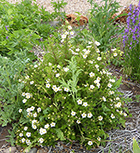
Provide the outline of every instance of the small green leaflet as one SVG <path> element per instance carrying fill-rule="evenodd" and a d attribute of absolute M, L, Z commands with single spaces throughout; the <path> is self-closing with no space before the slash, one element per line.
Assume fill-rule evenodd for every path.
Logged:
<path fill-rule="evenodd" d="M 61 141 L 66 140 L 64 137 L 63 132 L 59 129 L 55 129 L 57 136 Z"/>

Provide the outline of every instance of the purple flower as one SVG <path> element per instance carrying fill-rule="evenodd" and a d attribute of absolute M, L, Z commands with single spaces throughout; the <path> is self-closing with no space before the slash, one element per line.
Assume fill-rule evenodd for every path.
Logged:
<path fill-rule="evenodd" d="M 9 30 L 6 28 L 10 26 L 5 26 L 5 27 L 7 31 Z"/>
<path fill-rule="evenodd" d="M 8 39 L 8 36 L 6 36 L 6 39 Z"/>
<path fill-rule="evenodd" d="M 42 41 L 42 38 L 40 38 L 40 41 Z"/>

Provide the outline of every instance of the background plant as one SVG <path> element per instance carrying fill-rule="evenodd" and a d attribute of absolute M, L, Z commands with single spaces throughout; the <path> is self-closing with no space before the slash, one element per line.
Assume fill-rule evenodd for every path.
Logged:
<path fill-rule="evenodd" d="M 25 76 L 20 79 L 25 82 L 25 88 L 22 90 L 19 113 L 20 117 L 18 125 L 18 130 L 15 132 L 17 140 L 17 144 L 24 146 L 37 145 L 54 145 L 58 139 L 72 142 L 72 140 L 76 140 L 85 145 L 88 149 L 100 145 L 100 143 L 105 143 L 105 140 L 108 136 L 106 131 L 110 129 L 115 128 L 120 124 L 124 125 L 125 121 L 123 117 L 128 115 L 127 108 L 121 107 L 124 103 L 123 97 L 119 96 L 120 94 L 116 89 L 120 86 L 121 78 L 117 81 L 106 69 L 104 63 L 104 58 L 101 57 L 96 45 L 99 42 L 89 41 L 85 46 L 79 44 L 75 46 L 69 42 L 69 35 L 74 35 L 71 26 L 67 26 L 63 35 L 60 35 L 61 39 L 56 41 L 55 37 L 48 41 L 50 47 L 48 52 L 44 57 L 44 61 L 34 66 L 29 64 Z M 56 45 L 53 45 L 54 41 Z"/>
<path fill-rule="evenodd" d="M 92 0 L 87 1 L 90 2 L 92 8 L 90 10 L 89 26 L 89 30 L 91 31 L 91 35 L 101 44 L 99 47 L 100 50 L 106 52 L 106 51 L 111 49 L 113 47 L 111 46 L 117 47 L 116 44 L 120 41 L 119 34 L 121 34 L 122 30 L 117 24 L 114 24 L 115 17 L 113 20 L 112 17 L 117 11 L 120 6 L 118 2 L 110 0 L 104 0 L 100 1 L 104 3 L 105 4 L 100 6 Z"/>
<path fill-rule="evenodd" d="M 130 5 L 129 10 L 130 8 L 130 12 L 128 14 L 127 23 L 127 27 L 123 35 L 124 50 L 125 56 L 124 55 L 125 65 L 125 72 L 129 75 L 133 76 L 135 78 L 139 81 L 140 77 L 140 52 L 139 54 L 140 47 L 139 43 L 140 25 L 140 19 L 139 15 L 140 9 L 140 0 L 139 3 L 137 7 Z"/>

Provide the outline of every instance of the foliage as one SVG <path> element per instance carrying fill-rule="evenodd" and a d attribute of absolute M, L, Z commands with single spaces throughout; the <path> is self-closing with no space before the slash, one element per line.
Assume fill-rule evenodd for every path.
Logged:
<path fill-rule="evenodd" d="M 18 129 L 16 132 L 17 144 L 25 147 L 32 145 L 54 145 L 57 140 L 72 142 L 74 140 L 76 140 L 83 144 L 89 149 L 104 143 L 108 135 L 105 131 L 118 127 L 119 124 L 125 126 L 125 118 L 128 114 L 127 108 L 123 107 L 124 103 L 124 98 L 117 90 L 121 82 L 121 78 L 117 81 L 105 67 L 105 61 L 103 56 L 100 56 L 99 50 L 96 45 L 99 42 L 87 41 L 85 45 L 81 44 L 73 45 L 69 39 L 69 37 L 74 35 L 71 26 L 66 26 L 66 29 L 63 35 L 60 35 L 60 40 L 55 38 L 55 34 L 46 43 L 46 49 L 49 52 L 44 56 L 44 60 L 36 65 L 32 65 L 28 64 L 25 76 L 20 79 L 24 82 L 24 89 L 22 90 L 20 103 L 21 107 L 18 111 L 20 116 L 18 125 Z"/>
<path fill-rule="evenodd" d="M 135 153 L 139 153 L 140 152 L 140 148 L 135 138 L 133 138 L 133 152 Z"/>
<path fill-rule="evenodd" d="M 49 24 L 49 21 L 53 21 L 55 18 L 64 16 L 65 13 L 63 12 L 60 13 L 60 8 L 66 5 L 66 3 L 61 3 L 60 2 L 58 11 L 51 13 L 47 11 L 45 11 L 45 8 L 41 7 L 41 8 L 34 2 L 33 4 L 31 0 L 22 0 L 21 3 L 11 4 L 4 0 L 1 0 L 0 9 L 0 53 L 1 55 L 13 58 L 12 56 L 18 52 L 22 52 L 22 51 L 26 50 L 27 54 L 33 47 L 34 46 L 40 44 L 41 46 L 41 41 L 46 38 L 52 33 L 56 30 L 54 27 Z M 58 6 L 56 4 L 56 6 L 54 5 L 55 10 Z"/>
<path fill-rule="evenodd" d="M 0 107 L 0 123 L 2 126 L 6 126 L 7 124 L 12 122 L 13 120 L 17 120 L 18 116 L 18 110 L 21 106 L 20 105 L 19 94 L 24 85 L 23 83 L 19 83 L 19 81 L 18 80 L 25 68 L 27 63 L 29 63 L 29 61 L 30 59 L 26 57 L 26 53 L 25 56 L 22 52 L 22 54 L 18 54 L 15 58 L 17 59 L 13 61 L 9 59 L 11 58 L 4 57 L 0 55 Z M 23 60 L 20 58 L 19 58 L 20 56 L 24 57 Z"/>
<path fill-rule="evenodd" d="M 105 4 L 100 6 L 96 3 L 92 1 L 94 0 L 89 0 L 90 3 L 92 7 L 90 10 L 89 27 L 90 32 L 91 30 L 91 35 L 101 44 L 99 48 L 102 51 L 106 52 L 106 51 L 111 49 L 113 45 L 116 45 L 116 41 L 120 42 L 118 41 L 120 40 L 115 38 L 121 33 L 123 29 L 119 28 L 116 23 L 115 25 L 114 22 L 115 18 L 114 20 L 112 17 L 116 12 L 117 14 L 117 9 L 120 7 L 118 2 L 110 0 L 104 0 L 100 1 L 104 3 Z"/>
<path fill-rule="evenodd" d="M 129 10 L 130 8 L 130 12 L 128 14 L 127 23 L 127 27 L 123 35 L 124 50 L 125 55 L 124 57 L 125 63 L 124 68 L 125 66 L 125 72 L 127 72 L 127 74 L 132 76 L 138 80 L 139 82 L 140 78 L 140 51 L 139 53 L 140 47 L 140 42 L 139 44 L 140 36 L 140 19 L 139 15 L 140 9 L 140 0 L 139 3 L 138 7 L 133 7 L 135 6 L 130 5 Z"/>

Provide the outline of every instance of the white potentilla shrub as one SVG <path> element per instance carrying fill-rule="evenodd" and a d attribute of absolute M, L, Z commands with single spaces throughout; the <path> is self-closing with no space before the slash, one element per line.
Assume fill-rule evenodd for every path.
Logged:
<path fill-rule="evenodd" d="M 128 115 L 125 113 L 123 113 L 124 117 L 126 117 Z"/>
<path fill-rule="evenodd" d="M 87 58 L 87 54 L 84 54 L 83 57 L 85 60 Z"/>
<path fill-rule="evenodd" d="M 74 35 L 74 31 L 72 31 L 71 30 L 70 35 Z"/>
<path fill-rule="evenodd" d="M 100 87 L 100 83 L 97 83 L 96 85 L 99 89 Z"/>
<path fill-rule="evenodd" d="M 97 60 L 99 61 L 103 58 L 100 57 L 98 57 Z"/>
<path fill-rule="evenodd" d="M 65 35 L 69 35 L 69 32 L 67 31 L 66 30 Z"/>
<path fill-rule="evenodd" d="M 31 143 L 29 139 L 27 139 L 26 142 L 27 145 L 30 145 Z"/>
<path fill-rule="evenodd" d="M 99 67 L 100 66 L 96 64 L 95 66 L 98 70 Z"/>
<path fill-rule="evenodd" d="M 66 35 L 64 34 L 60 36 L 62 37 L 60 38 L 65 39 L 66 37 Z"/>
<path fill-rule="evenodd" d="M 68 29 L 71 30 L 72 30 L 72 28 L 69 24 Z"/>
<path fill-rule="evenodd" d="M 111 51 L 115 51 L 117 49 L 115 48 L 113 49 L 111 49 Z"/>
<path fill-rule="evenodd" d="M 91 48 L 93 46 L 86 46 L 87 48 Z"/>
<path fill-rule="evenodd" d="M 26 97 L 28 100 L 31 96 L 31 94 L 30 93 L 26 93 Z"/>
<path fill-rule="evenodd" d="M 97 47 L 96 49 L 96 52 L 99 53 L 100 53 L 100 51 Z"/>
<path fill-rule="evenodd" d="M 69 92 L 69 89 L 65 87 L 64 86 L 64 91 Z"/>
<path fill-rule="evenodd" d="M 33 106 L 31 106 L 30 110 L 33 111 L 34 111 L 35 107 Z"/>
<path fill-rule="evenodd" d="M 94 42 L 89 41 L 88 44 L 92 44 Z"/>
<path fill-rule="evenodd" d="M 25 96 L 27 94 L 24 92 L 23 91 L 22 96 Z"/>
<path fill-rule="evenodd" d="M 37 113 L 35 112 L 33 115 L 34 119 L 35 118 L 37 117 Z"/>
<path fill-rule="evenodd" d="M 38 121 L 34 119 L 33 121 L 32 119 L 32 124 L 38 123 Z"/>
<path fill-rule="evenodd" d="M 58 66 L 56 67 L 60 69 L 62 67 L 60 65 L 56 65 Z"/>
<path fill-rule="evenodd" d="M 116 104 L 115 105 L 116 108 L 120 108 L 121 106 L 121 102 L 119 102 Z"/>
<path fill-rule="evenodd" d="M 109 82 L 107 86 L 110 88 L 112 87 L 112 84 L 110 83 Z"/>
<path fill-rule="evenodd" d="M 78 52 L 81 50 L 78 48 L 75 50 Z"/>
<path fill-rule="evenodd" d="M 116 97 L 116 100 L 120 100 L 120 98 L 118 97 Z"/>
<path fill-rule="evenodd" d="M 32 123 L 32 128 L 35 129 L 37 129 L 37 126 L 33 124 Z"/>
<path fill-rule="evenodd" d="M 104 96 L 102 97 L 103 101 L 106 101 L 106 98 Z"/>
<path fill-rule="evenodd" d="M 90 89 L 94 89 L 96 87 L 94 85 L 90 85 Z"/>
<path fill-rule="evenodd" d="M 29 76 L 25 76 L 25 79 L 29 79 Z"/>
<path fill-rule="evenodd" d="M 110 82 L 114 83 L 115 81 L 115 79 L 109 79 Z"/>
<path fill-rule="evenodd" d="M 115 58 L 118 54 L 117 53 L 113 53 L 113 55 Z"/>
<path fill-rule="evenodd" d="M 90 50 L 87 50 L 85 53 L 85 55 L 88 55 L 90 52 Z"/>
<path fill-rule="evenodd" d="M 56 77 L 59 77 L 61 75 L 58 73 L 57 72 Z"/>
<path fill-rule="evenodd" d="M 37 68 L 38 66 L 39 65 L 34 65 L 34 68 Z"/>

